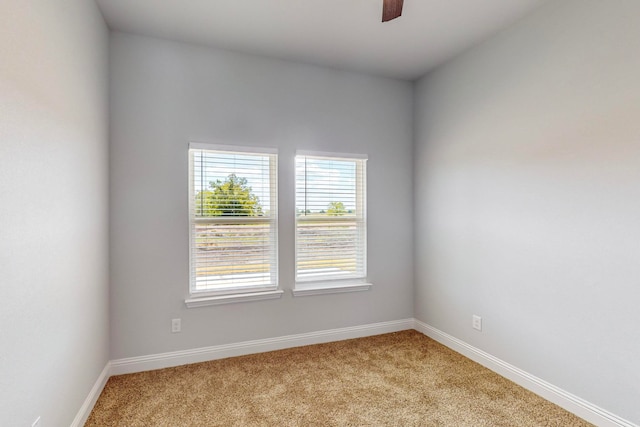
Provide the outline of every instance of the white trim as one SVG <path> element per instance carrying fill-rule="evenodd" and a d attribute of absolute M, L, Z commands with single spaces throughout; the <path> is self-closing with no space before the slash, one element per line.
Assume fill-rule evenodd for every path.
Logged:
<path fill-rule="evenodd" d="M 416 319 L 405 319 L 393 321 L 300 334 L 180 351 L 113 360 L 107 363 L 85 400 L 70 427 L 80 427 L 85 423 L 110 376 L 126 374 L 224 358 L 284 349 L 293 347 L 323 343 L 376 335 L 410 329 L 414 329 L 524 387 L 529 390 L 600 427 L 640 427 L 639 426 L 578 397 L 497 358 L 450 335 Z"/>
<path fill-rule="evenodd" d="M 346 284 L 336 285 L 320 286 L 298 287 L 292 290 L 292 294 L 296 297 L 317 295 L 326 294 L 345 293 L 349 292 L 368 291 L 374 285 L 370 283 L 358 283 L 356 284 Z"/>
<path fill-rule="evenodd" d="M 280 299 L 284 291 L 282 290 L 275 290 L 273 291 L 246 293 L 230 294 L 217 296 L 195 297 L 185 299 L 185 303 L 188 308 L 193 308 L 207 306 L 254 301 L 274 299 Z"/>
<path fill-rule="evenodd" d="M 617 416 L 558 387 L 543 380 L 492 355 L 485 352 L 434 327 L 415 319 L 415 329 L 446 346 L 531 391 L 588 421 L 601 427 L 639 427 L 638 425 Z"/>
<path fill-rule="evenodd" d="M 309 281 L 313 282 L 361 279 L 366 280 L 367 274 L 367 212 L 366 206 L 367 188 L 366 155 L 351 154 L 351 159 L 340 154 L 322 153 L 311 154 L 307 151 L 297 151 L 295 158 L 295 206 L 297 211 L 300 194 L 304 199 L 304 205 L 306 210 L 308 197 L 313 196 L 315 190 L 307 190 L 307 158 L 344 161 L 355 164 L 355 179 L 353 189 L 355 193 L 355 215 L 346 215 L 333 218 L 326 216 L 321 217 L 300 215 L 296 212 L 295 218 L 294 251 L 294 276 L 297 283 Z M 301 256 L 308 256 L 310 249 L 301 245 L 305 234 L 301 232 L 301 228 L 319 224 L 323 225 L 327 222 L 346 223 L 352 223 L 355 233 L 355 271 L 351 274 L 338 269 L 338 274 L 311 273 L 308 268 L 301 268 L 300 261 Z M 298 163 L 301 159 L 304 163 L 304 190 L 298 191 L 299 180 Z M 327 252 L 321 252 L 317 258 L 327 260 Z M 336 267 L 333 261 L 324 267 Z M 330 187 L 325 187 L 325 192 Z"/>
<path fill-rule="evenodd" d="M 231 224 L 240 222 L 245 223 L 265 223 L 267 224 L 272 222 L 278 218 L 273 218 L 265 216 L 253 216 L 255 217 L 247 216 L 212 216 L 210 217 L 197 217 L 193 219 L 193 222 L 197 224 Z"/>
<path fill-rule="evenodd" d="M 279 249 L 278 216 L 278 150 L 271 148 L 258 148 L 195 142 L 190 142 L 188 152 L 188 206 L 189 236 L 189 294 L 198 294 L 195 260 L 195 227 L 197 223 L 212 224 L 220 224 L 240 222 L 268 224 L 269 228 L 270 269 L 270 283 L 264 285 L 275 288 L 278 286 Z M 195 176 L 194 172 L 195 154 L 198 150 L 233 153 L 243 152 L 269 158 L 269 176 L 270 210 L 269 216 L 263 216 L 249 219 L 249 217 L 224 217 L 196 218 L 194 203 L 195 197 L 194 180 Z M 204 298 L 190 298 L 184 301 L 188 308 L 194 307 L 223 304 L 233 302 L 242 302 L 244 299 L 238 297 L 227 300 L 220 298 Z M 244 301 L 253 301 L 261 299 L 274 299 L 274 296 L 263 298 L 255 297 L 250 286 L 246 286 L 247 297 Z"/>
<path fill-rule="evenodd" d="M 310 151 L 302 150 L 297 150 L 295 154 L 297 156 L 303 156 L 319 158 L 339 159 L 356 160 L 368 160 L 368 155 L 364 154 L 347 153 L 329 152 Z"/>
<path fill-rule="evenodd" d="M 355 216 L 344 215 L 342 216 L 325 216 L 320 219 L 316 217 L 301 215 L 297 217 L 297 221 L 303 222 L 307 222 L 311 223 L 316 222 L 343 222 L 352 221 L 356 222 L 358 221 L 362 222 L 363 220 Z M 252 218 L 251 216 L 247 218 Z"/>
<path fill-rule="evenodd" d="M 76 416 L 69 427 L 79 427 L 84 426 L 94 406 L 112 373 L 111 372 L 111 362 L 107 362 L 107 363 L 100 374 L 94 385 L 87 396 Z"/>
<path fill-rule="evenodd" d="M 212 143 L 192 141 L 188 145 L 190 150 L 208 150 L 225 152 L 232 153 L 246 153 L 269 154 L 278 154 L 278 149 L 269 147 L 257 147 L 238 145 L 239 146 L 233 145 Z"/>
<path fill-rule="evenodd" d="M 158 354 L 113 360 L 111 362 L 111 375 L 119 375 L 196 363 L 225 358 L 271 351 L 301 346 L 310 345 L 396 332 L 414 328 L 414 319 L 399 320 L 335 329 L 249 341 Z"/>

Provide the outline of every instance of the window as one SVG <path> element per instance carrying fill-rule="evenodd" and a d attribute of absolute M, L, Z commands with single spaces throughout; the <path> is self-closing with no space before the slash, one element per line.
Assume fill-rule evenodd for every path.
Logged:
<path fill-rule="evenodd" d="M 365 284 L 367 272 L 366 261 L 366 156 L 328 155 L 317 153 L 299 153 L 296 157 L 296 249 L 295 269 L 296 289 L 293 294 L 324 293 L 323 290 L 340 288 L 339 292 L 368 289 L 371 284 Z"/>
<path fill-rule="evenodd" d="M 235 301 L 240 294 L 256 296 L 272 295 L 278 298 L 277 283 L 277 155 L 273 152 L 251 148 L 227 147 L 193 143 L 189 146 L 190 264 L 190 293 L 193 298 L 186 301 L 188 306 L 207 305 Z"/>

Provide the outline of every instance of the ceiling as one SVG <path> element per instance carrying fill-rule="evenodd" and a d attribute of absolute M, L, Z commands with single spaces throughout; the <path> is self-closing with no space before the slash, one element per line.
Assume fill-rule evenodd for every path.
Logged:
<path fill-rule="evenodd" d="M 509 26 L 547 0 L 405 0 L 402 17 L 386 23 L 381 23 L 382 0 L 96 0 L 110 28 L 114 30 L 198 44 L 236 51 L 410 80 L 420 77 L 432 68 L 483 40 L 498 31 Z"/>

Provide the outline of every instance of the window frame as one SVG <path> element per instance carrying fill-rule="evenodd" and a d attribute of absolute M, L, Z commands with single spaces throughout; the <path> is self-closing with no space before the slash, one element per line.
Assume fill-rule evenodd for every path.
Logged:
<path fill-rule="evenodd" d="M 294 162 L 295 166 L 294 187 L 294 234 L 295 238 L 294 255 L 294 275 L 295 285 L 292 291 L 294 296 L 302 296 L 370 290 L 372 286 L 368 281 L 367 260 L 368 256 L 367 239 L 367 164 L 368 156 L 362 154 L 306 151 L 298 150 L 295 154 Z M 355 182 L 356 208 L 354 217 L 330 216 L 319 219 L 298 214 L 298 182 L 297 165 L 300 157 L 344 161 L 354 161 L 356 170 Z M 330 275 L 314 277 L 300 277 L 298 259 L 300 254 L 299 224 L 319 222 L 343 222 L 353 220 L 356 227 L 356 232 L 360 234 L 360 247 L 355 250 L 360 252 L 362 269 L 351 275 L 343 275 L 335 277 Z"/>
<path fill-rule="evenodd" d="M 215 305 L 235 302 L 279 298 L 284 291 L 279 290 L 278 236 L 278 153 L 277 149 L 271 148 L 240 146 L 198 142 L 189 142 L 188 147 L 188 205 L 189 227 L 189 297 L 185 301 L 188 307 L 197 307 L 205 305 Z M 269 217 L 234 216 L 227 216 L 200 218 L 196 217 L 194 180 L 195 176 L 195 154 L 199 151 L 207 151 L 223 154 L 241 154 L 261 156 L 269 156 Z M 252 285 L 231 285 L 220 289 L 196 290 L 196 266 L 195 241 L 197 235 L 195 228 L 197 224 L 229 224 L 231 223 L 264 224 L 268 225 L 270 240 L 268 245 L 271 249 L 270 258 L 269 283 Z"/>

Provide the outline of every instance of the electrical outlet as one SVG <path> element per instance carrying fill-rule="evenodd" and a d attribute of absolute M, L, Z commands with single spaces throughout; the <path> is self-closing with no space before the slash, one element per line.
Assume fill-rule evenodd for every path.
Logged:
<path fill-rule="evenodd" d="M 474 315 L 472 317 L 472 327 L 477 330 L 480 331 L 482 330 L 482 319 L 480 316 Z"/>
<path fill-rule="evenodd" d="M 173 333 L 177 333 L 181 332 L 181 319 L 179 318 L 175 319 L 172 319 L 171 328 L 171 332 Z"/>
<path fill-rule="evenodd" d="M 39 415 L 36 420 L 33 422 L 31 427 L 38 427 L 40 423 L 41 418 Z"/>

